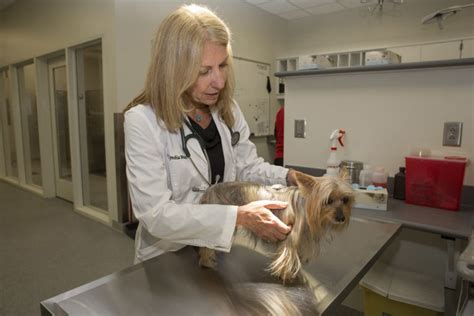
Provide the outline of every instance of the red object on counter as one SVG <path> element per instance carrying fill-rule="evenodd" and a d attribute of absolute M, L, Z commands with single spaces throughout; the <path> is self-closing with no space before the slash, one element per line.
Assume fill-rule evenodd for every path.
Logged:
<path fill-rule="evenodd" d="M 457 211 L 459 208 L 462 188 L 467 159 L 457 157 L 454 159 L 446 157 L 444 158 L 407 156 L 409 157 L 405 157 L 406 167 L 406 203 L 445 209 L 453 211 Z"/>

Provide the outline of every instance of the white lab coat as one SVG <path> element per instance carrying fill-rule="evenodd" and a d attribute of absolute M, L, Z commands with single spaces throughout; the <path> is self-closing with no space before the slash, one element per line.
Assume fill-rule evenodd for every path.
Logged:
<path fill-rule="evenodd" d="M 176 251 L 187 245 L 206 247 L 226 252 L 230 251 L 233 233 L 236 224 L 237 206 L 211 205 L 197 205 L 203 192 L 195 189 L 206 189 L 208 186 L 183 152 L 180 133 L 170 133 L 162 122 L 157 122 L 153 108 L 145 105 L 137 105 L 126 112 L 124 125 L 125 137 L 125 151 L 127 166 L 127 175 L 132 206 L 135 216 L 139 221 L 135 243 L 135 261 L 142 261 L 169 251 Z M 231 134 L 224 121 L 219 118 L 217 112 L 211 113 L 221 138 L 225 162 L 224 181 L 254 181 L 266 184 L 285 183 L 288 169 L 268 164 L 261 158 L 257 157 L 255 145 L 249 141 L 249 128 L 239 108 L 236 104 L 233 108 L 235 119 L 235 124 L 232 129 L 240 133 L 240 139 L 237 145 L 231 146 Z M 193 138 L 186 142 L 192 158 L 197 167 L 206 178 L 208 175 L 208 165 L 203 152 L 197 140 Z M 183 124 L 185 135 L 190 134 L 190 130 Z"/>

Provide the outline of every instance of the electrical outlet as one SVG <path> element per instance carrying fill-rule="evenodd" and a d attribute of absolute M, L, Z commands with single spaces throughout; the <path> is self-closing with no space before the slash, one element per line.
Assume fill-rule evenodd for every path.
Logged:
<path fill-rule="evenodd" d="M 304 120 L 295 120 L 294 131 L 294 137 L 297 138 L 305 138 L 306 134 L 305 129 L 306 125 L 306 121 Z"/>
<path fill-rule="evenodd" d="M 443 145 L 446 146 L 450 146 L 459 147 L 461 146 L 462 136 L 462 131 L 463 123 L 461 122 L 445 122 L 444 124 L 443 137 Z"/>

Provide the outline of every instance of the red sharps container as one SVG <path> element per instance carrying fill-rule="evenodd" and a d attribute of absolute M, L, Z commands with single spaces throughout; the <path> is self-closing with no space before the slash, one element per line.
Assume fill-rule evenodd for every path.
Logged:
<path fill-rule="evenodd" d="M 405 187 L 406 203 L 445 209 L 455 211 L 459 209 L 461 193 L 463 184 L 464 175 L 468 159 L 459 157 L 443 157 L 439 158 L 435 157 L 428 157 L 405 156 L 406 168 L 406 183 Z"/>

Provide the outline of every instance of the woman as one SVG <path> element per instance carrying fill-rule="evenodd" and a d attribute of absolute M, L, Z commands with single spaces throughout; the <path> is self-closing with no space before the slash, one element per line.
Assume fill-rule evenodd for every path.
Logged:
<path fill-rule="evenodd" d="M 136 261 L 142 261 L 168 251 L 175 251 L 187 245 L 206 247 L 222 251 L 230 251 L 232 236 L 236 225 L 243 225 L 265 240 L 272 241 L 284 239 L 290 228 L 280 221 L 270 210 L 285 208 L 287 203 L 275 201 L 258 201 L 242 206 L 204 205 L 198 203 L 203 191 L 214 183 L 224 181 L 255 181 L 268 184 L 279 183 L 294 183 L 294 172 L 281 167 L 272 166 L 257 157 L 255 147 L 249 140 L 249 129 L 239 108 L 232 99 L 234 83 L 230 42 L 230 33 L 226 25 L 212 12 L 206 8 L 194 5 L 180 7 L 163 20 L 155 38 L 152 58 L 143 92 L 130 103 L 125 111 L 125 146 L 129 187 L 134 214 L 140 223 L 136 234 Z"/>

